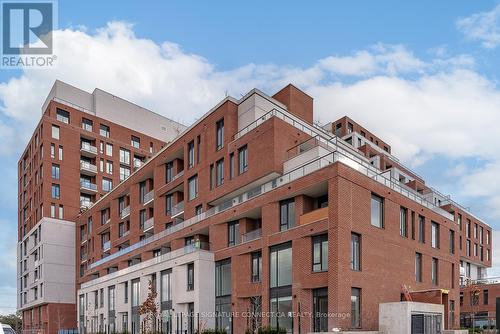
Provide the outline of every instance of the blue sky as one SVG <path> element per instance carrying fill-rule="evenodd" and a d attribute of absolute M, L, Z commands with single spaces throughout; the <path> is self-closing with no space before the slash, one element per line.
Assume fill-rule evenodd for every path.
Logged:
<path fill-rule="evenodd" d="M 497 82 L 500 77 L 500 7 L 498 1 L 371 1 L 317 1 L 313 2 L 257 1 L 242 3 L 227 1 L 147 1 L 77 1 L 61 0 L 58 4 L 58 29 L 54 37 L 58 62 L 56 70 L 0 70 L 0 171 L 3 178 L 3 191 L 0 196 L 0 302 L 0 312 L 14 311 L 15 299 L 16 171 L 17 159 L 40 116 L 40 107 L 53 81 L 57 78 L 91 91 L 97 86 L 187 124 L 203 114 L 227 93 L 237 97 L 255 86 L 271 93 L 290 81 L 305 90 L 315 98 L 316 119 L 324 123 L 348 114 L 390 142 L 396 155 L 426 178 L 429 184 L 452 196 L 486 220 L 496 230 L 500 230 L 500 177 L 500 149 L 494 145 L 500 141 L 500 89 Z M 500 275 L 500 270 L 494 268 L 491 273 Z"/>

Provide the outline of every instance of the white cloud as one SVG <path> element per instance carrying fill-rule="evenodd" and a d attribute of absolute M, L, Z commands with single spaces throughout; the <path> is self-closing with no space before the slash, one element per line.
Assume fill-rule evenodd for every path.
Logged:
<path fill-rule="evenodd" d="M 488 48 L 496 48 L 500 43 L 500 29 L 499 25 L 500 21 L 500 3 L 490 11 L 477 13 L 467 17 L 458 19 L 456 22 L 457 27 L 465 36 L 467 38 L 471 40 L 480 41 L 483 47 Z"/>
<path fill-rule="evenodd" d="M 462 181 L 470 199 L 488 198 L 491 217 L 499 217 L 493 206 L 500 207 L 500 198 L 490 180 L 482 175 L 493 177 L 494 169 L 500 167 L 500 151 L 493 143 L 500 142 L 500 131 L 492 131 L 492 125 L 500 123 L 500 92 L 492 81 L 474 70 L 474 58 L 467 55 L 449 56 L 443 47 L 435 52 L 432 59 L 424 60 L 403 46 L 379 44 L 345 55 L 329 56 L 305 68 L 269 64 L 249 64 L 223 72 L 208 60 L 198 55 L 186 53 L 179 45 L 170 42 L 158 43 L 135 36 L 131 24 L 112 22 L 93 33 L 81 28 L 69 28 L 55 32 L 58 67 L 52 70 L 26 70 L 19 77 L 0 83 L 0 141 L 15 137 L 15 142 L 24 142 L 40 115 L 40 107 L 54 80 L 59 79 L 89 91 L 98 87 L 154 110 L 166 116 L 189 124 L 204 113 L 228 93 L 237 97 L 255 86 L 271 93 L 290 81 L 306 90 L 315 100 L 316 118 L 323 122 L 332 121 L 344 115 L 350 116 L 392 144 L 395 154 L 414 167 L 437 155 L 457 159 L 480 158 L 490 163 L 479 169 L 467 168 L 468 177 Z M 0 148 L 0 155 L 16 158 L 23 145 L 12 145 L 14 149 Z M 443 175 L 466 175 L 464 170 L 443 171 Z M 14 163 L 10 175 L 16 175 Z"/>

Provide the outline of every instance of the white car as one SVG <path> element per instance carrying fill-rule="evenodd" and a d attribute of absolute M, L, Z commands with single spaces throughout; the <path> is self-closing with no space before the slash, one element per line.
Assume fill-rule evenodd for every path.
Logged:
<path fill-rule="evenodd" d="M 0 334 L 16 334 L 14 330 L 9 325 L 5 324 L 0 324 Z"/>

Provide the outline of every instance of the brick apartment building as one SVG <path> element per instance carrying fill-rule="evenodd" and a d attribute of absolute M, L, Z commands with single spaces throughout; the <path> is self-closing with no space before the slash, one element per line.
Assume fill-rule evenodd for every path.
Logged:
<path fill-rule="evenodd" d="M 18 310 L 22 313 L 24 329 L 36 331 L 42 330 L 46 333 L 55 333 L 62 328 L 68 329 L 76 327 L 75 267 L 75 222 L 78 215 L 138 168 L 169 141 L 176 137 L 185 127 L 101 90 L 97 89 L 91 94 L 56 80 L 42 108 L 42 116 L 18 164 L 19 181 L 18 196 Z"/>
<path fill-rule="evenodd" d="M 72 239 L 75 288 L 71 298 L 78 306 L 65 327 L 77 327 L 84 333 L 128 331 L 138 333 L 145 320 L 139 309 L 150 293 L 149 286 L 156 291 L 159 316 L 155 325 L 165 333 L 193 332 L 203 328 L 223 328 L 232 333 L 242 333 L 256 325 L 280 326 L 294 332 L 325 331 L 333 328 L 371 330 L 378 329 L 378 304 L 401 301 L 404 285 L 414 300 L 444 304 L 444 328 L 459 328 L 460 281 L 484 277 L 491 264 L 491 228 L 449 197 L 426 185 L 423 178 L 403 165 L 391 153 L 390 145 L 349 118 L 344 117 L 321 128 L 313 124 L 313 99 L 290 84 L 271 97 L 255 89 L 238 100 L 228 96 L 181 134 L 157 142 L 141 136 L 141 143 L 153 143 L 153 150 L 145 152 L 139 168 L 130 171 L 130 176 L 115 180 L 107 193 L 100 189 L 89 206 L 79 207 L 69 219 L 76 239 Z M 78 129 L 75 155 L 81 157 L 80 145 L 86 131 L 80 131 L 82 112 L 61 104 Z M 22 232 L 20 215 L 20 278 L 23 265 L 24 238 L 37 240 L 36 225 Z M 47 116 L 46 141 L 51 142 L 51 125 L 63 127 L 53 105 Z M 113 147 L 122 147 L 136 153 L 125 128 L 124 135 Z M 50 190 L 42 221 L 50 221 Z M 78 201 L 82 189 L 76 180 L 73 200 Z M 30 326 L 40 322 L 32 310 L 23 316 L 33 319 Z M 74 156 L 75 173 L 81 175 L 80 160 Z M 100 185 L 105 174 L 99 171 L 94 183 Z M 35 309 L 21 303 L 25 293 L 20 289 L 20 305 L 28 310 Z M 121 159 L 113 163 L 115 169 L 127 166 Z M 96 141 L 106 141 L 94 127 Z M 58 160 L 45 156 L 47 166 Z M 44 174 L 48 185 L 54 182 L 48 174 Z M 103 116 L 93 124 L 107 121 Z"/>
<path fill-rule="evenodd" d="M 496 325 L 497 303 L 500 303 L 500 279 L 496 278 L 490 278 L 486 279 L 482 279 L 470 282 L 467 284 L 462 285 L 460 293 L 460 321 L 461 327 L 465 327 L 470 328 L 474 327 L 485 328 L 491 328 Z"/>
<path fill-rule="evenodd" d="M 485 275 L 485 268 L 491 266 L 491 229 L 464 208 L 425 184 L 423 178 L 402 165 L 391 153 L 391 146 L 347 117 L 321 128 L 313 125 L 313 101 L 310 97 L 290 84 L 272 97 L 254 89 L 239 100 L 227 97 L 167 145 L 144 165 L 79 216 L 77 223 L 77 260 L 81 262 L 77 272 L 79 328 L 86 332 L 127 330 L 137 334 L 143 321 L 138 309 L 148 295 L 150 281 L 157 294 L 160 316 L 157 321 L 163 332 L 193 332 L 199 328 L 223 328 L 232 333 L 242 333 L 255 323 L 284 327 L 294 332 L 323 331 L 333 328 L 372 330 L 378 328 L 378 303 L 402 300 L 402 284 L 409 289 L 413 300 L 445 304 L 445 328 L 458 328 L 460 279 L 473 273 L 461 269 L 461 265 L 476 269 L 474 275 Z M 262 311 L 262 319 L 247 315 L 252 310 Z"/>

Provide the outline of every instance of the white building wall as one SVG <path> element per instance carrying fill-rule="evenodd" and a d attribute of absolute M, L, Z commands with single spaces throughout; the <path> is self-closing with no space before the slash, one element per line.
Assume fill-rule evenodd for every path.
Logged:
<path fill-rule="evenodd" d="M 149 282 L 153 274 L 156 274 L 157 305 L 160 310 L 161 286 L 161 272 L 168 269 L 172 269 L 172 293 L 173 331 L 178 327 L 176 314 L 184 313 L 182 319 L 182 326 L 179 322 L 179 328 L 187 329 L 187 321 L 188 303 L 194 303 L 194 313 L 213 313 L 215 309 L 215 267 L 213 253 L 204 250 L 186 251 L 186 249 L 180 249 L 93 280 L 83 284 L 77 293 L 78 297 L 86 296 L 87 306 L 83 314 L 78 306 L 78 314 L 79 324 L 84 321 L 87 332 L 97 331 L 96 327 L 91 326 L 104 317 L 104 330 L 109 325 L 108 312 L 109 308 L 108 301 L 108 290 L 109 286 L 115 286 L 115 331 L 124 331 L 122 324 L 123 315 L 128 314 L 127 330 L 131 333 L 132 323 L 132 281 L 140 278 L 140 305 L 144 302 L 148 295 Z M 187 291 L 187 266 L 190 262 L 194 264 L 194 287 L 193 291 Z M 94 295 L 96 290 L 100 292 L 103 288 L 105 294 L 103 307 L 94 308 Z M 215 324 L 214 318 L 206 318 L 202 320 L 206 328 L 213 328 Z M 125 302 L 125 282 L 128 282 L 128 303 Z"/>
<path fill-rule="evenodd" d="M 18 306 L 20 310 L 45 303 L 75 303 L 75 255 L 75 226 L 73 222 L 58 219 L 42 218 L 18 244 Z M 28 276 L 26 288 L 21 283 L 21 278 L 25 279 Z M 39 272 L 39 278 L 35 280 L 35 271 Z M 24 245 L 28 245 L 24 256 Z M 38 260 L 35 260 L 35 253 L 38 253 Z M 37 291 L 37 298 L 35 299 L 35 287 Z M 27 264 L 25 271 L 24 266 L 25 260 Z M 23 301 L 26 293 L 26 303 Z"/>

